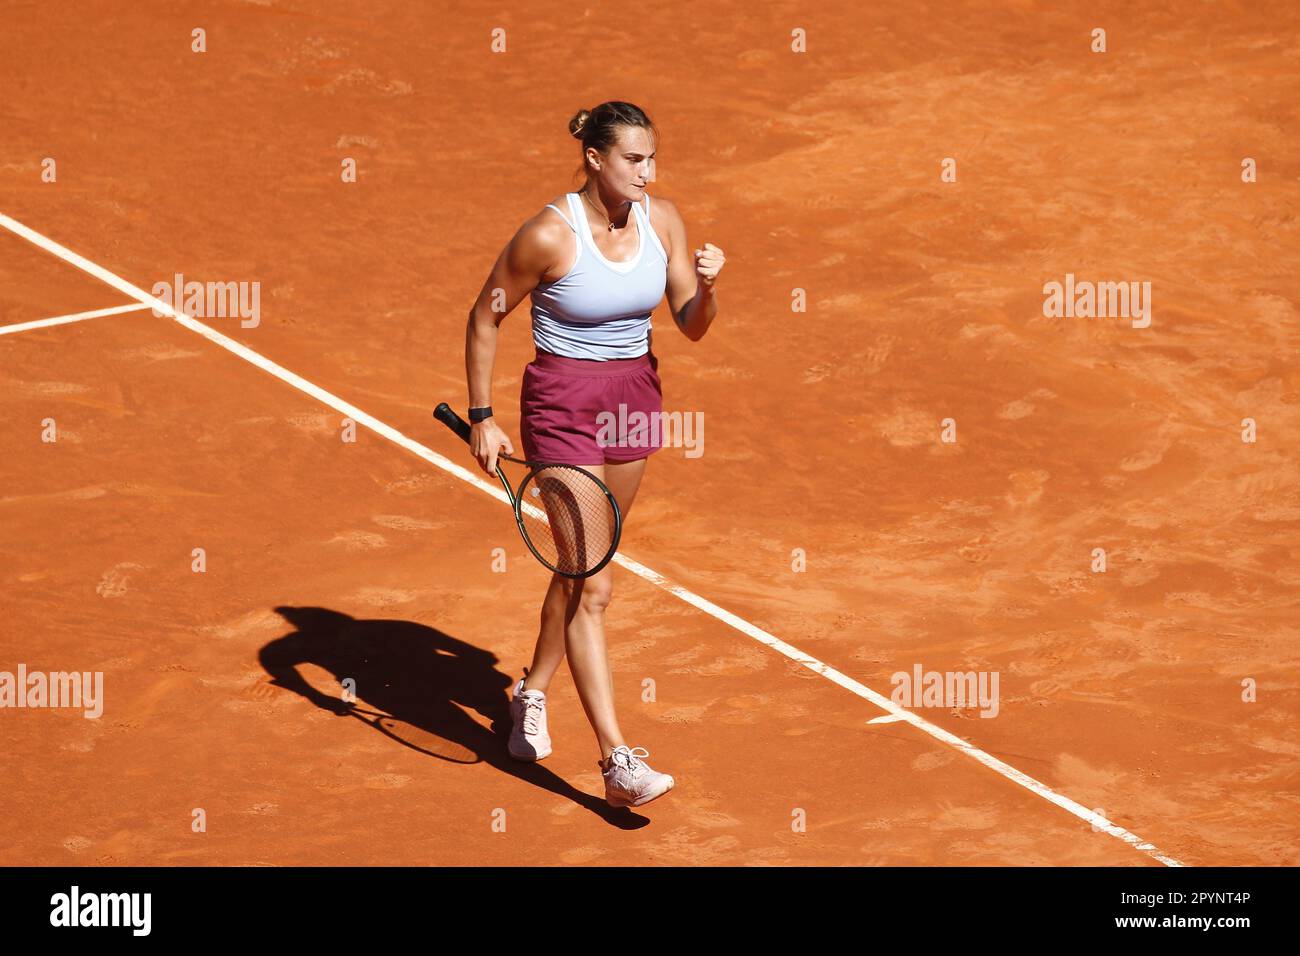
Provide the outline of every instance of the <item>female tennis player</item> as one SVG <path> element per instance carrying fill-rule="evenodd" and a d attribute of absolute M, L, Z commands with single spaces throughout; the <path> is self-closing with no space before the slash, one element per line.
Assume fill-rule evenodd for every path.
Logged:
<path fill-rule="evenodd" d="M 704 335 L 716 316 L 715 286 L 725 260 L 722 250 L 711 244 L 689 251 L 684 223 L 673 202 L 660 198 L 651 203 L 646 187 L 654 178 L 657 131 L 644 112 L 628 102 L 612 101 L 578 113 L 569 121 L 569 132 L 582 143 L 584 187 L 556 199 L 523 224 L 499 256 L 470 313 L 465 342 L 472 452 L 486 473 L 494 476 L 498 453 L 515 454 L 512 442 L 492 417 L 491 385 L 499 326 L 526 294 L 530 294 L 535 360 L 526 367 L 521 390 L 521 436 L 526 460 L 580 465 L 605 481 L 626 520 L 650 456 L 663 440 L 658 430 L 625 428 L 633 412 L 656 413 L 662 408 L 661 387 L 651 343 L 651 314 L 666 292 L 676 326 L 694 342 Z M 607 802 L 615 806 L 641 806 L 671 790 L 675 780 L 645 764 L 646 749 L 628 747 L 616 717 L 603 620 L 612 595 L 612 568 L 608 566 L 584 580 L 553 575 L 542 603 L 540 629 L 531 667 L 514 688 L 510 707 L 513 726 L 507 749 L 517 760 L 536 761 L 552 752 L 546 717 L 546 688 L 566 655 L 580 699 L 598 741 Z M 610 440 L 609 421 L 625 429 Z"/>

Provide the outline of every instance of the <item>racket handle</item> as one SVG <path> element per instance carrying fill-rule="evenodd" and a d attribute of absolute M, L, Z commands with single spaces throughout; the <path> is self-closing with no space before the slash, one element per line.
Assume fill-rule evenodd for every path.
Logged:
<path fill-rule="evenodd" d="M 438 404 L 433 413 L 434 417 L 450 429 L 468 444 L 470 440 L 471 431 L 470 425 L 457 415 L 446 402 Z"/>

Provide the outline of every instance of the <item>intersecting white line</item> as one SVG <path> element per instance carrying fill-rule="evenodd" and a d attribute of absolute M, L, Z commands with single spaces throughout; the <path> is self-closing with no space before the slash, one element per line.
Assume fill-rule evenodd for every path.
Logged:
<path fill-rule="evenodd" d="M 96 318 L 138 311 L 149 308 L 147 304 L 139 302 L 134 302 L 129 304 L 108 308 L 3 326 L 0 326 L 0 335 L 16 333 L 34 329 L 73 323 Z"/>
<path fill-rule="evenodd" d="M 1167 866 L 1176 867 L 1183 864 L 1135 834 L 1065 796 L 956 735 L 928 721 L 818 659 L 672 581 L 652 569 L 620 553 L 613 561 L 659 588 L 884 710 L 895 721 L 908 723 L 920 731 L 961 752 L 1010 781 Z M 504 491 L 329 392 L 157 298 L 94 263 L 4 214 L 0 214 L 0 225 L 93 276 L 312 397 L 439 468 L 508 504 Z"/>

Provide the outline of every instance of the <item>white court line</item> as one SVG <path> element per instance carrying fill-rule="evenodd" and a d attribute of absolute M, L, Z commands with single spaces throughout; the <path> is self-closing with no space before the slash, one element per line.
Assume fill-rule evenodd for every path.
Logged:
<path fill-rule="evenodd" d="M 0 335 L 9 334 L 35 329 L 83 321 L 95 318 L 138 311 L 149 308 L 147 304 L 139 302 L 114 307 L 9 325 L 0 327 Z"/>
<path fill-rule="evenodd" d="M 881 708 L 889 714 L 961 752 L 1014 783 L 1167 866 L 1183 866 L 1179 861 L 1160 852 L 1155 846 L 1098 813 L 1087 808 L 952 733 L 928 721 L 819 660 L 620 553 L 613 561 L 672 595 Z M 7 216 L 0 213 L 0 225 L 175 321 L 183 326 L 320 401 L 439 468 L 508 504 L 504 491 L 366 413 L 236 341 L 179 311 L 121 278 Z"/>

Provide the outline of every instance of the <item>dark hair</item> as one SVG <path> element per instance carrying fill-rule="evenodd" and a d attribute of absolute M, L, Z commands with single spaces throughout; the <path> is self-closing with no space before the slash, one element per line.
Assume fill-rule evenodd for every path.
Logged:
<path fill-rule="evenodd" d="M 657 138 L 658 131 L 645 112 L 635 105 L 624 101 L 607 101 L 590 110 L 580 109 L 570 120 L 568 126 L 570 134 L 581 142 L 583 160 L 575 175 L 587 177 L 589 173 L 586 161 L 586 150 L 591 147 L 604 154 L 616 144 L 619 128 L 625 126 L 646 128 Z"/>

